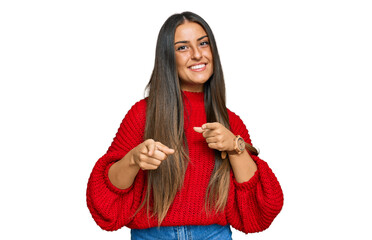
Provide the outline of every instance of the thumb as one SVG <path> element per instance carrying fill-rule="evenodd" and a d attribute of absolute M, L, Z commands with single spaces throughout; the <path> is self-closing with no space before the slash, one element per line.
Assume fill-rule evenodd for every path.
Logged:
<path fill-rule="evenodd" d="M 204 129 L 203 131 L 202 127 L 193 127 L 194 131 L 199 133 L 203 133 Z"/>

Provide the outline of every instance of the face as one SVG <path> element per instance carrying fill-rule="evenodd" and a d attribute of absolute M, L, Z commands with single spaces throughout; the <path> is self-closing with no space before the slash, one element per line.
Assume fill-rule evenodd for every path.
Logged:
<path fill-rule="evenodd" d="M 181 89 L 183 90 L 195 92 L 202 92 L 204 83 L 210 78 L 213 73 L 213 61 L 212 52 L 209 43 L 209 39 L 206 32 L 199 24 L 192 22 L 185 22 L 177 27 L 175 33 L 175 57 L 178 75 L 181 82 Z"/>

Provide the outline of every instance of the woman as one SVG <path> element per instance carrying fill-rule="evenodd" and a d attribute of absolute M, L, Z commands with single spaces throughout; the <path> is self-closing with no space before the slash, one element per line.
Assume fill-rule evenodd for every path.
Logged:
<path fill-rule="evenodd" d="M 274 174 L 265 162 L 259 158 L 257 150 L 253 147 L 247 130 L 242 120 L 225 106 L 225 85 L 216 43 L 210 26 L 199 16 L 189 11 L 169 17 L 160 30 L 157 42 L 155 67 L 148 85 L 149 96 L 133 105 L 122 122 L 114 140 L 105 155 L 98 160 L 90 176 L 87 192 L 87 202 L 93 218 L 100 227 L 106 230 L 116 230 L 124 226 L 131 228 L 132 239 L 223 239 L 231 239 L 230 225 L 245 233 L 262 231 L 268 228 L 283 206 L 283 196 L 281 188 Z"/>

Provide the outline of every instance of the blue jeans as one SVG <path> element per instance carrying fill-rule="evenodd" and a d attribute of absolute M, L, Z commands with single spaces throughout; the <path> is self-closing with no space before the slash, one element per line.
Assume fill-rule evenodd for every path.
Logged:
<path fill-rule="evenodd" d="M 231 240 L 232 233 L 229 225 L 222 226 L 217 224 L 211 225 L 198 225 L 167 227 L 156 227 L 145 229 L 131 229 L 131 240 L 152 240 L 156 239 L 163 240 Z"/>

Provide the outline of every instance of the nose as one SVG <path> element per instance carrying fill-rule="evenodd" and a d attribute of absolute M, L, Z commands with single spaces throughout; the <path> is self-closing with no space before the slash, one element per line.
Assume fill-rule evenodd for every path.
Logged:
<path fill-rule="evenodd" d="M 199 48 L 195 47 L 196 48 L 193 48 L 192 58 L 195 59 L 200 59 L 202 56 L 202 54 Z"/>

